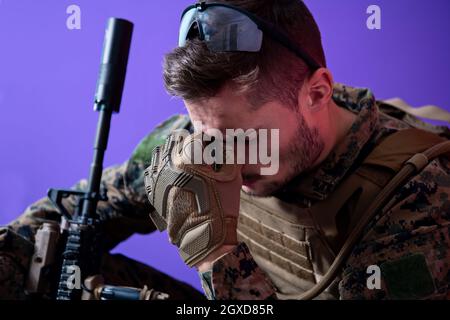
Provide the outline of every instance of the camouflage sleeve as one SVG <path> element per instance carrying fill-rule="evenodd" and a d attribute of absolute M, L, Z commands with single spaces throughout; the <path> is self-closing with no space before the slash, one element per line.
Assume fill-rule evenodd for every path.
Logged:
<path fill-rule="evenodd" d="M 17 300 L 26 298 L 24 287 L 34 249 L 35 235 L 38 229 L 43 223 L 51 221 L 60 222 L 60 216 L 53 205 L 47 198 L 43 198 L 27 208 L 24 213 L 5 228 L 0 228 L 0 299 L 8 299 Z M 155 229 L 147 215 L 150 209 L 148 203 L 139 201 L 139 196 L 134 194 L 135 190 L 130 188 L 127 179 L 126 170 L 129 166 L 129 161 L 123 165 L 109 168 L 104 171 L 102 179 L 102 187 L 108 191 L 108 202 L 99 202 L 98 211 L 104 223 L 104 231 L 102 235 L 105 240 L 106 250 L 111 248 L 128 237 L 134 232 L 147 233 Z M 63 203 L 70 213 L 73 213 L 75 205 L 75 198 L 69 198 Z M 78 189 L 85 189 L 86 181 L 82 180 L 73 188 Z M 48 283 L 53 283 L 52 274 L 46 275 Z"/>
<path fill-rule="evenodd" d="M 99 202 L 97 212 L 104 223 L 104 234 L 106 238 L 107 248 L 110 249 L 133 234 L 138 233 L 144 234 L 152 232 L 155 228 L 148 216 L 151 208 L 144 191 L 143 172 L 150 162 L 151 149 L 155 146 L 161 144 L 172 130 L 189 124 L 189 117 L 180 115 L 172 117 L 160 125 L 141 141 L 128 161 L 121 165 L 109 167 L 103 171 L 101 188 L 107 191 L 108 202 Z M 47 198 L 43 198 L 27 208 L 25 212 L 8 226 L 21 236 L 34 242 L 34 235 L 39 227 L 48 220 L 60 222 L 60 216 L 51 202 Z M 73 196 L 63 202 L 69 213 L 73 213 L 77 201 Z M 72 188 L 78 190 L 84 190 L 87 185 L 87 180 L 82 180 Z"/>
<path fill-rule="evenodd" d="M 25 294 L 23 287 L 31 257 L 33 255 L 34 247 L 32 243 L 26 239 L 18 235 L 8 228 L 0 228 L 0 300 L 21 300 L 25 299 Z"/>
<path fill-rule="evenodd" d="M 397 192 L 393 200 L 394 205 L 390 206 L 386 212 L 376 217 L 367 228 L 364 238 L 354 249 L 344 270 L 340 288 L 341 299 L 450 299 L 450 167 L 449 160 L 442 158 L 433 161 L 419 174 L 412 179 Z"/>
<path fill-rule="evenodd" d="M 108 192 L 108 202 L 99 202 L 97 212 L 104 223 L 104 233 L 108 250 L 134 233 L 148 233 L 154 230 L 154 227 L 149 220 L 147 214 L 151 208 L 144 198 L 139 196 L 139 191 L 138 186 L 134 184 L 134 177 L 130 176 L 128 172 L 131 165 L 133 165 L 132 172 L 140 170 L 139 166 L 126 162 L 125 164 L 105 169 L 103 173 L 101 187 Z M 44 222 L 51 221 L 55 221 L 60 222 L 60 216 L 54 206 L 47 197 L 42 199 L 28 207 L 25 212 L 8 226 L 17 234 L 33 242 L 36 231 Z M 74 212 L 76 201 L 75 197 L 70 197 L 64 201 L 64 205 L 70 214 Z M 76 190 L 85 190 L 87 184 L 87 180 L 81 180 L 72 188 Z"/>
<path fill-rule="evenodd" d="M 206 297 L 210 300 L 261 300 L 276 299 L 276 291 L 274 285 L 265 273 L 258 266 L 252 257 L 245 243 L 240 243 L 233 251 L 216 260 L 213 264 L 212 270 L 205 272 L 199 274 Z"/>
<path fill-rule="evenodd" d="M 179 115 L 172 117 L 160 125 L 141 141 L 133 153 L 130 159 L 123 164 L 105 169 L 102 176 L 101 188 L 107 191 L 108 201 L 99 203 L 97 211 L 103 222 L 103 238 L 105 242 L 105 250 L 109 250 L 135 233 L 145 234 L 154 231 L 155 227 L 148 216 L 151 207 L 144 193 L 143 172 L 150 162 L 151 149 L 155 146 L 161 144 L 172 130 L 186 126 L 190 123 L 188 117 Z M 59 223 L 61 218 L 53 204 L 47 198 L 43 198 L 27 208 L 23 214 L 4 228 L 0 228 L 0 286 L 5 292 L 0 291 L 0 298 L 11 296 L 13 291 L 22 292 L 23 280 L 29 266 L 29 261 L 34 249 L 34 236 L 41 225 L 48 221 L 55 221 Z M 71 197 L 62 201 L 70 214 L 74 212 L 76 204 L 75 198 Z M 82 180 L 72 188 L 78 190 L 85 190 L 87 180 Z M 7 287 L 10 294 L 6 293 Z M 17 299 L 20 296 L 14 295 Z"/>

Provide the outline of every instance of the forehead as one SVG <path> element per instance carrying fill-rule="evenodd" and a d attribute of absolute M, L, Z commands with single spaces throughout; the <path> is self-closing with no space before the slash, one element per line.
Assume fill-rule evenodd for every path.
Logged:
<path fill-rule="evenodd" d="M 201 128 L 194 123 L 195 129 L 199 131 L 205 131 L 209 129 L 217 129 L 225 133 L 225 129 L 241 129 L 245 130 L 252 129 L 277 129 L 281 131 L 288 131 L 293 128 L 298 126 L 298 118 L 294 110 L 283 105 L 277 101 L 270 101 L 256 108 L 248 100 L 245 96 L 229 86 L 225 86 L 215 97 L 198 101 L 185 101 L 191 120 L 201 124 Z"/>
<path fill-rule="evenodd" d="M 226 129 L 241 128 L 251 128 L 261 122 L 261 116 L 247 100 L 243 95 L 234 93 L 230 90 L 222 90 L 217 96 L 210 98 L 197 101 L 184 101 L 192 121 L 202 123 L 204 129 L 208 129 L 213 128 L 222 130 Z"/>

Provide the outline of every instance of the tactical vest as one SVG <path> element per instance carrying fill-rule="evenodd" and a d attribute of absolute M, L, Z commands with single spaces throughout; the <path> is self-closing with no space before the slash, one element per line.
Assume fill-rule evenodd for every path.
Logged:
<path fill-rule="evenodd" d="M 304 293 L 321 281 L 335 259 L 337 254 L 355 227 L 380 193 L 393 179 L 404 166 L 405 162 L 417 155 L 446 140 L 446 139 L 430 132 L 411 128 L 394 133 L 382 139 L 357 169 L 346 177 L 328 198 L 308 206 L 293 202 L 286 202 L 275 197 L 263 198 L 253 197 L 242 193 L 238 231 L 238 239 L 246 243 L 259 267 L 267 273 L 281 295 L 292 295 Z M 339 299 L 338 284 L 341 278 L 338 276 L 328 285 L 326 290 L 319 295 L 319 299 Z M 421 121 L 412 117 L 415 126 Z M 446 152 L 441 150 L 433 156 Z M 391 105 L 384 105 L 384 108 L 389 109 Z M 420 161 L 421 156 L 413 159 Z M 395 108 L 390 111 L 399 111 Z"/>

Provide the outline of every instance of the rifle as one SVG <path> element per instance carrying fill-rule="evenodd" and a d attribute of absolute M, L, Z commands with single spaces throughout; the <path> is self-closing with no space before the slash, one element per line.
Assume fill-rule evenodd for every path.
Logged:
<path fill-rule="evenodd" d="M 107 201 L 106 191 L 100 190 L 104 156 L 107 146 L 110 129 L 111 120 L 113 113 L 119 113 L 125 79 L 133 29 L 133 24 L 126 20 L 111 17 L 108 21 L 104 40 L 100 71 L 96 88 L 94 108 L 99 114 L 94 149 L 94 153 L 89 176 L 87 190 L 81 191 L 52 189 L 48 190 L 48 197 L 57 208 L 62 216 L 62 228 L 46 222 L 36 235 L 35 253 L 32 260 L 27 287 L 27 291 L 32 293 L 41 291 L 43 286 L 43 275 L 46 271 L 46 267 L 54 262 L 58 250 L 56 243 L 60 237 L 66 242 L 62 253 L 62 262 L 57 290 L 55 297 L 58 300 L 82 300 L 100 299 L 104 300 L 117 299 L 134 300 L 165 299 L 166 295 L 146 288 L 140 289 L 124 287 L 105 286 L 100 271 L 102 247 L 101 231 L 102 225 L 96 210 L 99 201 Z M 75 212 L 71 216 L 61 201 L 70 196 L 76 196 L 77 204 Z M 77 277 L 81 277 L 78 281 L 81 285 L 76 285 Z"/>

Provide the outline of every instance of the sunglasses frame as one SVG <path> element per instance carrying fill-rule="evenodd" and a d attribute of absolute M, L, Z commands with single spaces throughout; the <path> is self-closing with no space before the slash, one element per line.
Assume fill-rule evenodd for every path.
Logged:
<path fill-rule="evenodd" d="M 271 38 L 279 43 L 302 59 L 308 66 L 308 67 L 314 71 L 321 68 L 321 65 L 316 62 L 308 53 L 299 46 L 291 41 L 287 35 L 273 24 L 268 22 L 245 10 L 231 5 L 219 3 L 208 3 L 202 2 L 190 6 L 186 8 L 183 12 L 181 16 L 181 21 L 182 21 L 186 13 L 193 9 L 201 12 L 206 10 L 211 7 L 225 7 L 243 14 L 252 20 L 263 33 L 268 35 Z M 201 27 L 199 27 L 199 32 L 201 37 L 203 38 L 202 32 L 203 32 Z M 195 21 L 199 24 L 196 16 Z"/>

